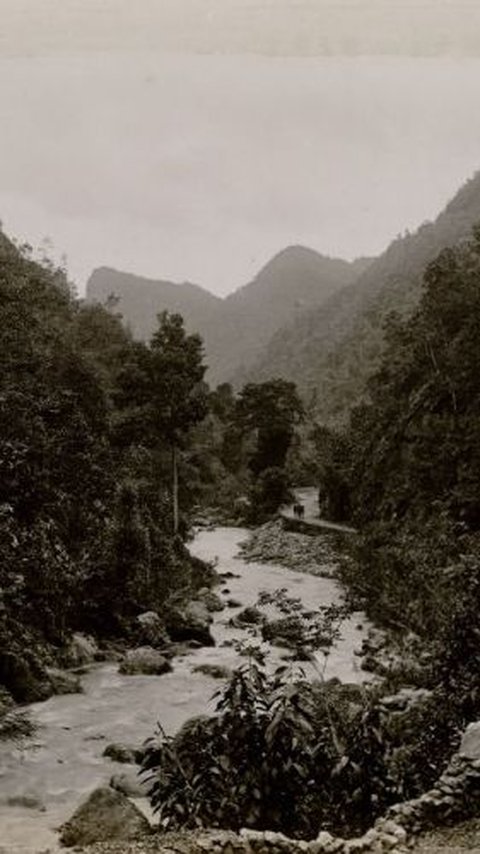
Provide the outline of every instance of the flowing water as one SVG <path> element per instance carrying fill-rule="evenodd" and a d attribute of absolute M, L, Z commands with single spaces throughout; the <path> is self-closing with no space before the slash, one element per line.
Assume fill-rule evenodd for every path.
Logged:
<path fill-rule="evenodd" d="M 78 805 L 94 787 L 108 782 L 113 773 L 122 773 L 126 767 L 102 757 L 105 746 L 112 741 L 138 745 L 153 734 L 158 720 L 167 732 L 174 732 L 187 718 L 213 710 L 212 694 L 219 686 L 218 680 L 192 670 L 200 664 L 219 664 L 230 668 L 239 663 L 238 655 L 228 642 L 246 635 L 244 630 L 227 626 L 228 620 L 244 606 L 254 604 L 260 591 L 285 587 L 309 608 L 321 603 L 328 604 L 339 600 L 339 591 L 335 581 L 292 571 L 280 566 L 247 562 L 236 557 L 239 542 L 248 535 L 244 529 L 218 528 L 198 532 L 190 548 L 192 553 L 206 560 L 217 559 L 217 571 L 236 575 L 223 583 L 224 598 L 237 600 L 242 605 L 215 614 L 212 629 L 216 642 L 216 647 L 196 649 L 174 659 L 172 672 L 162 676 L 126 676 L 118 674 L 118 663 L 94 664 L 82 680 L 84 694 L 51 697 L 47 702 L 31 704 L 29 711 L 37 729 L 35 735 L 20 747 L 9 744 L 0 744 L 0 854 L 28 854 L 58 850 L 56 828 L 69 817 Z M 326 677 L 337 676 L 343 681 L 360 681 L 365 676 L 359 671 L 354 651 L 360 646 L 364 633 L 358 625 L 360 615 L 356 615 L 343 626 L 341 640 L 329 658 Z M 12 798 L 32 798 L 32 807 L 12 804 Z M 275 654 L 277 660 L 283 653 L 278 648 Z"/>

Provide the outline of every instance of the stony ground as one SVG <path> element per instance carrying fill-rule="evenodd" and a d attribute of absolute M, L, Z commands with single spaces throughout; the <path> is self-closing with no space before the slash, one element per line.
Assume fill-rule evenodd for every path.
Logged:
<path fill-rule="evenodd" d="M 98 843 L 87 847 L 70 849 L 77 854 L 201 854 L 209 844 L 214 843 L 216 836 L 224 841 L 230 837 L 232 844 L 232 851 L 235 852 L 235 835 L 224 832 L 219 833 L 214 831 L 210 835 L 204 832 L 188 833 L 189 832 L 155 835 L 142 841 Z M 461 854 L 466 851 L 472 854 L 480 854 L 480 818 L 462 823 L 451 828 L 440 828 L 421 837 L 410 849 L 413 854 Z"/>
<path fill-rule="evenodd" d="M 97 843 L 86 847 L 70 849 L 77 854 L 113 854 L 162 854 L 202 854 L 206 848 L 212 849 L 217 838 L 222 841 L 222 846 L 229 838 L 232 843 L 232 850 L 235 851 L 235 834 L 224 831 L 213 831 L 209 833 L 204 831 L 189 832 L 185 831 L 181 833 L 168 833 L 159 835 L 155 834 L 141 841 L 125 842 L 111 842 Z"/>
<path fill-rule="evenodd" d="M 246 560 L 258 562 L 276 563 L 304 573 L 325 577 L 334 577 L 338 567 L 338 559 L 332 541 L 332 534 L 321 534 L 311 535 L 285 531 L 281 520 L 275 520 L 266 524 L 255 530 L 245 542 L 240 545 L 240 556 Z"/>
<path fill-rule="evenodd" d="M 476 854 L 480 854 L 480 819 L 474 819 L 449 828 L 441 828 L 424 835 L 415 845 L 412 850 L 417 854 L 449 854 L 456 854 L 460 852 L 468 851 Z"/>

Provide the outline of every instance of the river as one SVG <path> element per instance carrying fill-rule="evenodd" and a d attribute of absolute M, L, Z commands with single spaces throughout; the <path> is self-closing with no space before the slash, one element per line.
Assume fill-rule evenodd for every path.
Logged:
<path fill-rule="evenodd" d="M 29 710 L 37 729 L 34 736 L 19 747 L 9 744 L 0 744 L 0 854 L 31 854 L 59 850 L 55 828 L 68 818 L 88 793 L 97 786 L 108 782 L 112 774 L 125 772 L 125 767 L 101 756 L 105 747 L 110 742 L 138 744 L 153 734 L 157 720 L 169 732 L 174 732 L 187 718 L 212 710 L 212 695 L 219 685 L 218 680 L 192 671 L 197 665 L 207 663 L 232 667 L 239 663 L 237 652 L 225 643 L 246 634 L 244 630 L 227 626 L 229 618 L 240 611 L 240 606 L 215 613 L 212 631 L 216 641 L 216 647 L 196 649 L 174 659 L 172 672 L 162 676 L 126 676 L 118 674 L 118 663 L 104 663 L 93 665 L 82 679 L 84 694 L 56 696 L 44 702 L 30 705 Z M 191 553 L 206 560 L 216 559 L 219 573 L 234 573 L 220 589 L 229 588 L 222 596 L 236 600 L 244 607 L 255 603 L 259 591 L 285 587 L 308 607 L 335 602 L 339 599 L 339 588 L 333 580 L 300 573 L 275 565 L 248 562 L 236 557 L 239 542 L 247 536 L 247 531 L 237 528 L 218 528 L 198 532 L 190 546 Z M 359 627 L 360 615 L 355 615 L 343 626 L 342 639 L 329 657 L 326 677 L 337 676 L 343 681 L 360 681 L 366 676 L 358 668 L 358 659 L 353 653 L 360 645 L 366 630 Z M 32 806 L 12 805 L 12 798 L 32 798 Z M 278 649 L 274 654 L 278 659 L 283 653 Z"/>

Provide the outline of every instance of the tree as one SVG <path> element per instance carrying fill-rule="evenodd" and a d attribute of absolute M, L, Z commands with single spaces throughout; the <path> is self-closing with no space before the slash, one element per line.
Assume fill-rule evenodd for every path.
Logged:
<path fill-rule="evenodd" d="M 152 338 L 150 346 L 151 390 L 151 403 L 153 411 L 154 427 L 158 432 L 159 436 L 166 440 L 170 446 L 172 459 L 172 484 L 173 530 L 177 534 L 179 522 L 178 495 L 178 452 L 183 445 L 189 429 L 204 418 L 208 409 L 207 389 L 203 382 L 206 367 L 203 363 L 202 339 L 196 334 L 186 334 L 182 316 L 164 311 L 158 316 L 159 326 Z"/>
<path fill-rule="evenodd" d="M 303 417 L 303 407 L 297 393 L 295 384 L 281 379 L 273 379 L 260 384 L 249 383 L 242 389 L 237 402 L 237 419 L 244 433 L 254 431 L 256 435 L 256 448 L 249 462 L 250 469 L 257 476 L 266 468 L 284 468 L 286 456 L 292 440 L 295 426 Z"/>

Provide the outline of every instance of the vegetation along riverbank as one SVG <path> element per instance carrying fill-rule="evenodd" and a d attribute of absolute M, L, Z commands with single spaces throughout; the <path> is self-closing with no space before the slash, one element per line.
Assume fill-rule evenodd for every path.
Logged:
<path fill-rule="evenodd" d="M 137 769 L 155 815 L 153 826 L 133 804 L 134 787 L 102 784 L 82 802 L 59 835 L 66 846 L 103 842 L 117 834 L 127 852 L 131 837 L 148 838 L 133 845 L 174 850 L 339 852 L 403 850 L 425 832 L 478 818 L 480 783 L 480 571 L 479 567 L 480 479 L 479 423 L 480 231 L 476 227 L 468 240 L 441 252 L 425 269 L 421 293 L 409 312 L 388 315 L 374 369 L 358 403 L 341 418 L 320 422 L 319 409 L 285 376 L 209 389 L 200 337 L 185 330 L 181 316 L 162 312 L 149 343 L 135 341 L 116 313 L 114 300 L 105 306 L 77 301 L 64 273 L 0 236 L 0 552 L 0 736 L 5 740 L 30 737 L 25 705 L 78 689 L 83 667 L 117 664 L 114 679 L 144 679 L 164 687 L 181 673 L 185 689 L 204 678 L 217 694 L 174 727 L 163 727 L 146 743 L 120 744 L 135 780 Z M 241 549 L 242 573 L 237 589 L 235 557 L 225 565 L 198 549 L 191 522 L 210 508 L 253 532 Z M 295 502 L 295 488 L 315 483 L 319 514 L 353 532 L 338 541 L 335 533 L 286 531 L 277 511 Z M 327 669 L 353 618 L 360 625 L 368 619 L 376 627 L 363 642 L 363 669 L 358 678 L 341 681 Z M 237 598 L 250 569 L 267 580 L 291 569 L 288 585 L 260 584 L 249 602 Z M 199 650 L 213 656 L 188 669 Z M 301 587 L 313 591 L 308 602 L 300 594 Z"/>

